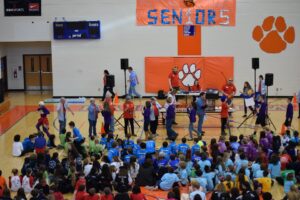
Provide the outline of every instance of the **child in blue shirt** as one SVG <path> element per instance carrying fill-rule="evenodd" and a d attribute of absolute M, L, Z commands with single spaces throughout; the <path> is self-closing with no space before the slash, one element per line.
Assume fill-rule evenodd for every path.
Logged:
<path fill-rule="evenodd" d="M 215 178 L 216 174 L 215 172 L 211 171 L 209 166 L 205 166 L 205 171 L 204 169 L 203 177 L 207 179 L 207 189 L 208 191 L 212 191 L 214 188 L 214 183 L 213 179 Z"/>
<path fill-rule="evenodd" d="M 177 153 L 177 149 L 176 138 L 172 138 L 169 145 L 170 150 L 172 154 L 176 155 Z"/>
<path fill-rule="evenodd" d="M 177 157 L 173 154 L 171 154 L 170 157 L 169 163 L 168 164 L 175 170 L 178 168 L 179 160 L 180 159 L 176 158 Z"/>
<path fill-rule="evenodd" d="M 182 143 L 177 146 L 178 152 L 179 153 L 183 153 L 185 156 L 187 152 L 190 148 L 189 145 L 186 144 L 186 140 L 187 142 L 186 138 L 182 138 Z"/>
<path fill-rule="evenodd" d="M 142 142 L 140 145 L 140 149 L 137 151 L 136 156 L 138 160 L 138 162 L 140 165 L 144 163 L 147 152 L 146 149 L 146 143 Z"/>
<path fill-rule="evenodd" d="M 117 142 L 113 142 L 111 147 L 108 151 L 108 158 L 110 162 L 112 162 L 114 157 L 119 156 L 119 150 L 117 148 L 118 144 Z"/>
<path fill-rule="evenodd" d="M 106 148 L 107 142 L 107 134 L 103 134 L 102 133 L 101 138 L 99 143 L 102 145 L 103 145 L 104 148 Z"/>
<path fill-rule="evenodd" d="M 296 184 L 296 183 L 293 173 L 289 173 L 286 178 L 286 180 L 284 180 L 284 191 L 287 195 L 288 192 L 290 192 L 292 186 Z"/>
<path fill-rule="evenodd" d="M 182 186 L 186 186 L 188 183 L 188 173 L 186 167 L 186 163 L 183 161 L 182 160 L 179 164 L 179 168 L 177 169 L 178 173 L 178 177 L 180 178 L 180 182 Z"/>
<path fill-rule="evenodd" d="M 107 140 L 106 145 L 106 147 L 109 151 L 110 148 L 112 148 L 112 144 L 114 143 L 114 140 L 115 142 L 113 134 L 108 134 L 107 138 L 106 142 Z"/>
<path fill-rule="evenodd" d="M 198 138 L 194 138 L 194 144 L 191 148 L 191 152 L 192 156 L 198 151 L 200 152 L 200 146 L 198 144 L 199 141 Z"/>
<path fill-rule="evenodd" d="M 192 102 L 191 106 L 187 108 L 187 111 L 189 115 L 189 133 L 190 137 L 189 141 L 192 141 L 193 139 L 193 132 L 197 133 L 197 135 L 199 135 L 197 130 L 195 129 L 194 128 L 194 124 L 196 121 L 196 113 L 197 107 L 196 102 Z"/>
<path fill-rule="evenodd" d="M 151 135 L 147 138 L 149 139 L 146 141 L 146 147 L 147 153 L 154 154 L 155 154 L 156 150 L 156 144 Z"/>
<path fill-rule="evenodd" d="M 165 157 L 168 161 L 171 153 L 169 146 L 168 148 L 168 142 L 164 141 L 166 142 L 163 142 L 163 146 L 159 149 L 159 152 L 164 152 L 165 153 Z"/>
<path fill-rule="evenodd" d="M 180 180 L 176 174 L 174 172 L 173 168 L 171 167 L 168 168 L 168 173 L 164 174 L 162 178 L 161 177 L 161 182 L 159 184 L 159 188 L 165 191 L 172 189 L 174 183 L 179 182 Z"/>
<path fill-rule="evenodd" d="M 35 136 L 31 134 L 30 136 L 29 134 L 29 137 L 24 139 L 23 143 L 22 141 L 23 150 L 23 154 L 30 153 L 28 152 L 33 152 L 34 150 L 34 146 Z"/>
<path fill-rule="evenodd" d="M 132 150 L 134 147 L 134 141 L 129 138 L 131 138 L 131 134 L 127 134 L 126 137 L 128 139 L 124 140 L 124 148 L 127 149 L 131 148 Z"/>

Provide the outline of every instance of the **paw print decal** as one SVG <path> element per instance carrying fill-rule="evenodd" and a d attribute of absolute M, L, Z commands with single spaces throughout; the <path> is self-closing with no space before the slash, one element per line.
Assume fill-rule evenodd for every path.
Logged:
<path fill-rule="evenodd" d="M 267 53 L 279 53 L 285 50 L 287 46 L 287 44 L 291 44 L 294 42 L 295 38 L 295 30 L 293 26 L 287 27 L 285 20 L 282 16 L 277 17 L 275 21 L 275 16 L 270 16 L 266 18 L 265 18 L 263 22 L 262 26 L 256 26 L 253 30 L 252 36 L 255 41 L 259 42 L 259 45 L 262 50 Z"/>
<path fill-rule="evenodd" d="M 195 79 L 196 80 L 198 80 L 201 76 L 201 71 L 198 69 L 196 69 L 196 65 L 195 64 L 191 64 L 190 66 L 187 64 L 185 64 L 182 69 L 183 70 L 179 71 L 179 75 L 178 73 L 179 78 L 184 86 L 188 87 L 190 86 L 194 86 Z"/>

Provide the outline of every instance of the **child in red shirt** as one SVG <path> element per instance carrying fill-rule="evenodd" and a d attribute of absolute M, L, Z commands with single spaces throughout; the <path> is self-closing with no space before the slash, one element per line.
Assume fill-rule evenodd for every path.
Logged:
<path fill-rule="evenodd" d="M 229 106 L 226 100 L 227 99 L 224 95 L 221 99 L 222 104 L 221 105 L 221 132 L 222 135 L 226 135 L 225 129 L 228 121 L 228 119 L 229 113 L 228 115 Z"/>
<path fill-rule="evenodd" d="M 131 100 L 131 97 L 127 95 L 125 103 L 123 105 L 123 116 L 125 124 L 125 137 L 128 133 L 128 125 L 130 122 L 132 136 L 137 136 L 134 133 L 134 104 Z"/>
<path fill-rule="evenodd" d="M 88 195 L 87 194 L 84 198 L 84 200 L 100 200 L 100 197 L 97 193 L 96 195 L 96 191 L 95 188 L 91 188 L 90 190 L 89 188 Z"/>
<path fill-rule="evenodd" d="M 80 185 L 82 185 L 86 186 L 86 181 L 83 171 L 82 173 L 81 171 L 80 176 L 76 183 L 75 187 L 75 191 L 77 191 L 78 190 Z"/>
<path fill-rule="evenodd" d="M 109 187 L 105 187 L 107 188 L 104 188 L 103 192 L 105 193 L 101 195 L 101 200 L 114 200 L 114 196 L 112 195 L 111 190 Z"/>
<path fill-rule="evenodd" d="M 76 192 L 75 199 L 76 200 L 84 200 L 85 196 L 89 195 L 85 192 L 85 185 L 80 185 L 79 187 L 78 185 L 78 190 L 74 191 Z"/>
<path fill-rule="evenodd" d="M 146 200 L 146 199 L 143 193 L 141 193 L 140 187 L 136 185 L 135 185 L 132 190 L 132 194 L 130 195 L 130 199 L 133 200 Z"/>

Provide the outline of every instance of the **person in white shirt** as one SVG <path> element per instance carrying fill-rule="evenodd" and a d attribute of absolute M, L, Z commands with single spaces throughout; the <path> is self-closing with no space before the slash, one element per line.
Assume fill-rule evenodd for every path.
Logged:
<path fill-rule="evenodd" d="M 199 194 L 202 200 L 206 200 L 206 196 L 205 193 L 200 190 L 200 185 L 198 181 L 194 180 L 191 183 L 191 185 L 189 189 L 190 189 L 189 199 L 192 200 L 194 200 L 194 197 L 198 194 Z"/>
<path fill-rule="evenodd" d="M 262 97 L 263 95 L 264 100 L 266 96 L 266 90 L 267 90 L 264 79 L 263 75 L 259 75 L 259 81 L 257 91 Z"/>
<path fill-rule="evenodd" d="M 15 134 L 14 139 L 12 150 L 12 155 L 16 157 L 19 157 L 23 155 L 23 146 L 21 142 L 20 141 L 20 135 L 16 135 Z"/>
<path fill-rule="evenodd" d="M 172 100 L 170 104 L 166 103 L 164 107 L 165 107 L 166 111 L 168 107 L 170 105 L 175 105 L 175 109 L 177 104 L 176 97 L 177 90 L 173 90 L 169 92 L 167 98 L 169 98 L 169 96 Z M 173 124 L 177 125 L 178 123 L 175 121 L 176 117 L 176 115 L 173 123 Z"/>
<path fill-rule="evenodd" d="M 67 122 L 66 116 L 66 112 L 67 110 L 72 113 L 73 116 L 74 114 L 74 113 L 69 106 L 67 101 L 63 96 L 60 100 L 59 104 L 57 106 L 57 111 L 59 123 L 59 133 L 62 133 L 62 130 L 66 128 L 66 120 Z"/>
<path fill-rule="evenodd" d="M 20 176 L 18 174 L 18 169 L 13 169 L 12 172 L 13 176 L 12 176 L 10 181 L 11 183 L 11 188 L 10 186 L 11 191 L 16 192 L 21 188 L 21 183 Z"/>
<path fill-rule="evenodd" d="M 30 177 L 32 172 L 31 169 L 27 169 L 26 174 L 23 178 L 22 183 L 22 188 L 23 188 L 25 193 L 30 193 L 33 189 L 30 182 Z"/>

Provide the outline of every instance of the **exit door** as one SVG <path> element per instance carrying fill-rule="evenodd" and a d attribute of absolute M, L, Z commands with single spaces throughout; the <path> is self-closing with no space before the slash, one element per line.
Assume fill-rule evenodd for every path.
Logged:
<path fill-rule="evenodd" d="M 52 79 L 52 64 L 51 55 L 25 55 L 23 56 L 24 60 L 24 64 L 25 82 L 25 90 L 34 90 L 43 91 L 52 90 L 53 86 Z"/>

